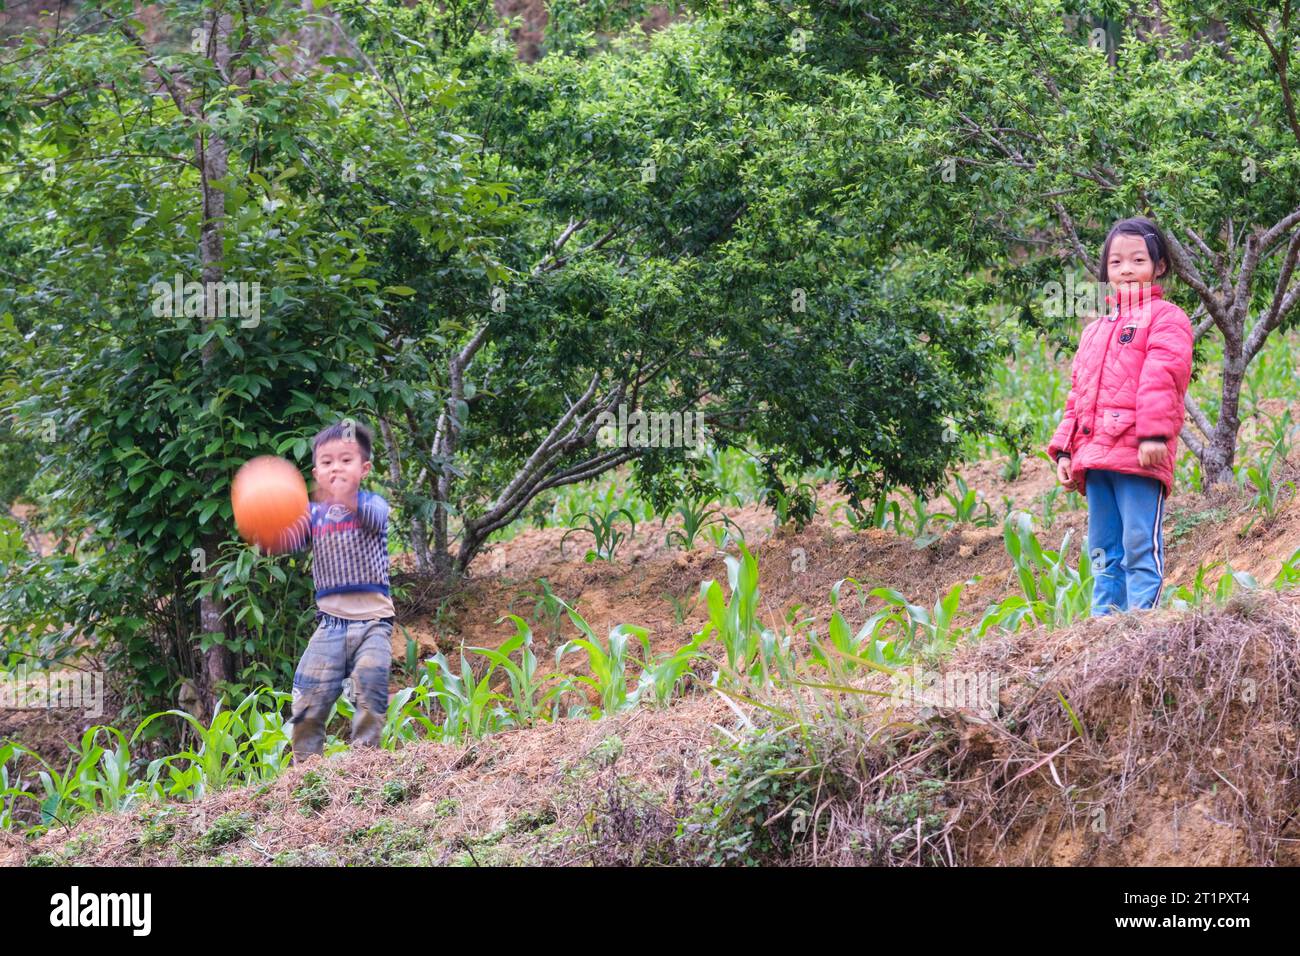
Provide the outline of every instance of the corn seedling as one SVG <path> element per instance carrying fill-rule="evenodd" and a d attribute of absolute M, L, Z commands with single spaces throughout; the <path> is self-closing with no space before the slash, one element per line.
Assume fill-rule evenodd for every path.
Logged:
<path fill-rule="evenodd" d="M 928 546 L 940 537 L 941 533 L 928 531 L 929 524 L 935 516 L 929 512 L 927 502 L 920 494 L 914 494 L 907 499 L 911 512 L 907 517 L 907 522 L 896 521 L 895 527 L 899 534 L 912 538 L 914 546 L 919 549 Z"/>
<path fill-rule="evenodd" d="M 1261 436 L 1269 447 L 1280 450 L 1281 457 L 1286 458 L 1289 454 L 1292 445 L 1295 428 L 1290 410 L 1286 409 L 1278 416 L 1263 415 L 1269 426 L 1260 431 Z"/>
<path fill-rule="evenodd" d="M 391 750 L 402 744 L 428 738 L 438 739 L 438 729 L 419 706 L 419 701 L 427 701 L 427 693 L 423 694 L 418 686 L 410 686 L 402 689 L 393 695 L 389 703 L 380 742 L 381 748 Z"/>
<path fill-rule="evenodd" d="M 757 560 L 742 542 L 740 559 L 730 555 L 725 556 L 731 595 L 728 601 L 716 580 L 701 583 L 701 589 L 710 619 L 695 639 L 701 642 L 715 636 L 723 645 L 729 670 L 762 682 L 769 670 L 778 664 L 777 656 L 783 649 L 781 640 L 770 629 L 762 627 L 758 619 L 759 596 Z"/>
<path fill-rule="evenodd" d="M 693 669 L 696 664 L 702 661 L 712 664 L 712 660 L 702 648 L 708 639 L 697 635 L 688 644 L 647 664 L 642 671 L 636 693 L 638 700 L 652 699 L 656 707 L 665 708 L 679 693 L 682 686 L 687 679 L 695 676 Z"/>
<path fill-rule="evenodd" d="M 830 590 L 830 602 L 833 608 L 825 642 L 816 634 L 809 636 L 810 659 L 813 664 L 829 669 L 839 668 L 847 672 L 854 671 L 856 662 L 868 662 L 878 665 L 887 660 L 898 660 L 904 652 L 891 639 L 887 632 L 890 625 L 907 627 L 895 610 L 889 607 L 871 614 L 857 631 L 853 632 L 840 608 L 841 592 L 846 584 L 852 585 L 858 596 L 860 606 L 865 607 L 867 597 L 873 593 L 853 577 L 838 580 Z"/>
<path fill-rule="evenodd" d="M 662 596 L 670 602 L 673 608 L 675 625 L 682 625 L 699 603 L 700 595 L 696 594 L 693 600 L 689 602 L 673 594 L 665 592 Z"/>
<path fill-rule="evenodd" d="M 553 591 L 546 577 L 538 577 L 540 592 L 533 592 L 526 596 L 534 601 L 532 619 L 545 627 L 550 639 L 558 639 L 561 629 L 561 622 L 564 615 L 564 601 Z"/>
<path fill-rule="evenodd" d="M 834 656 L 848 662 L 859 659 L 874 666 L 894 667 L 909 661 L 916 653 L 939 653 L 955 644 L 964 631 L 954 623 L 963 583 L 956 584 L 929 609 L 909 601 L 897 590 L 885 587 L 867 589 L 854 578 L 844 578 L 832 586 L 831 601 L 834 608 L 828 630 L 828 645 L 818 640 L 811 642 L 813 662 L 829 668 Z M 857 632 L 853 634 L 839 610 L 841 590 L 845 584 L 853 585 L 861 598 L 872 597 L 882 600 L 886 606 L 869 616 Z"/>
<path fill-rule="evenodd" d="M 619 624 L 610 631 L 607 643 L 603 645 L 585 619 L 573 609 L 566 605 L 567 614 L 584 637 L 570 639 L 556 651 L 556 665 L 558 670 L 562 658 L 568 653 L 581 650 L 586 652 L 589 673 L 570 676 L 571 682 L 593 688 L 599 697 L 601 712 L 594 717 L 618 712 L 636 705 L 640 689 L 629 694 L 627 686 L 628 643 L 635 638 L 641 645 L 646 659 L 649 655 L 648 630 L 635 625 Z"/>
<path fill-rule="evenodd" d="M 1180 459 L 1178 465 L 1177 482 L 1199 493 L 1204 490 L 1204 477 L 1199 458 L 1193 453 L 1188 451 Z"/>
<path fill-rule="evenodd" d="M 15 830 L 22 829 L 20 819 L 23 815 L 19 807 L 19 800 L 31 801 L 39 807 L 40 801 L 38 797 L 19 785 L 21 777 L 17 770 L 17 763 L 23 758 L 31 753 L 15 743 L 6 741 L 0 745 L 0 830 Z M 14 778 L 11 782 L 11 760 L 14 767 Z"/>
<path fill-rule="evenodd" d="M 476 740 L 513 724 L 500 704 L 508 698 L 491 689 L 491 680 L 495 665 L 490 666 L 481 677 L 476 676 L 466 648 L 462 647 L 460 657 L 460 673 L 456 674 L 440 651 L 426 661 L 427 693 L 429 699 L 436 700 L 446 716 L 439 728 L 436 735 L 445 741 L 459 743 Z"/>
<path fill-rule="evenodd" d="M 1042 495 L 1042 512 L 1044 529 L 1050 530 L 1054 523 L 1058 497 L 1063 490 L 1059 484 L 1053 486 Z"/>
<path fill-rule="evenodd" d="M 671 547 L 675 541 L 685 550 L 693 550 L 696 539 L 705 528 L 721 526 L 724 531 L 728 528 L 735 530 L 738 539 L 744 540 L 738 525 L 715 505 L 712 499 L 698 499 L 693 501 L 684 501 L 676 507 L 675 512 L 681 519 L 683 527 L 669 531 L 665 538 L 665 544 Z M 668 515 L 661 522 L 661 526 L 666 522 Z"/>
<path fill-rule="evenodd" d="M 849 502 L 838 502 L 832 506 L 830 513 L 833 526 L 846 526 L 856 533 L 873 528 L 885 529 L 892 526 L 897 527 L 900 521 L 900 509 L 898 503 L 888 499 L 887 495 L 881 495 L 874 503 L 870 511 L 855 506 Z M 837 512 L 845 515 L 843 520 L 834 519 Z"/>
<path fill-rule="evenodd" d="M 1298 549 L 1285 559 L 1279 572 L 1272 583 L 1272 587 L 1279 590 L 1293 588 L 1300 584 L 1300 549 Z"/>
<path fill-rule="evenodd" d="M 999 437 L 998 442 L 999 450 L 1006 454 L 1006 459 L 1000 472 L 1003 479 L 1008 482 L 1013 482 L 1019 479 L 1022 468 L 1022 461 L 1020 451 L 1014 443 L 1007 441 L 1004 437 Z"/>
<path fill-rule="evenodd" d="M 605 512 L 586 512 L 574 516 L 570 522 L 571 526 L 561 539 L 560 550 L 563 556 L 565 542 L 572 533 L 587 533 L 593 536 L 595 547 L 586 552 L 585 559 L 588 563 L 597 560 L 613 561 L 619 546 L 628 538 L 635 534 L 636 520 L 627 508 L 616 508 Z M 615 525 L 620 515 L 625 517 L 630 524 L 630 531 L 625 533 L 617 529 Z M 576 527 L 579 521 L 585 521 L 586 527 Z"/>
<path fill-rule="evenodd" d="M 124 810 L 152 796 L 153 788 L 145 781 L 131 781 L 129 774 L 131 760 L 128 742 L 122 731 L 103 725 L 89 727 L 83 734 L 79 746 L 73 746 L 73 756 L 64 772 L 60 773 L 34 753 L 17 748 L 12 753 L 25 753 L 41 766 L 37 774 L 43 793 L 35 798 L 39 808 L 39 823 L 36 829 L 47 828 L 55 823 L 67 825 L 84 813 Z M 109 740 L 109 748 L 100 743 L 101 734 Z M 6 791 L 11 791 L 6 778 L 0 781 Z M 15 794 L 29 795 L 20 790 L 11 790 Z"/>
<path fill-rule="evenodd" d="M 800 530 L 817 515 L 817 497 L 815 487 L 808 482 L 800 481 L 792 493 L 788 494 L 779 489 L 768 489 L 766 500 L 774 513 L 774 526 L 779 529 L 792 520 Z"/>
<path fill-rule="evenodd" d="M 500 645 L 497 649 L 468 648 L 473 652 L 483 656 L 506 673 L 510 684 L 513 712 L 507 716 L 514 725 L 529 726 L 541 715 L 541 709 L 550 695 L 539 694 L 552 675 L 539 678 L 537 674 L 537 659 L 532 650 L 533 636 L 529 625 L 517 615 L 508 615 L 499 619 L 497 624 L 509 618 L 516 625 L 516 634 Z M 520 654 L 520 663 L 515 663 L 509 656 L 517 650 Z"/>
<path fill-rule="evenodd" d="M 1190 588 L 1183 584 L 1166 591 L 1162 601 L 1163 605 L 1179 610 L 1186 610 L 1205 604 L 1209 599 L 1222 606 L 1237 589 L 1256 590 L 1259 586 L 1255 578 L 1247 572 L 1234 570 L 1227 562 L 1214 562 L 1207 565 L 1203 564 L 1198 567 Z M 1220 566 L 1225 569 L 1212 587 L 1209 582 L 1209 573 Z"/>
<path fill-rule="evenodd" d="M 970 488 L 961 476 L 955 476 L 955 490 L 945 489 L 942 493 L 952 506 L 952 513 L 937 513 L 930 517 L 934 520 L 946 520 L 954 524 L 967 523 L 982 527 L 992 526 L 996 521 L 991 508 L 974 489 Z M 984 510 L 983 515 L 979 511 L 981 504 Z"/>
<path fill-rule="evenodd" d="M 714 524 L 709 526 L 704 530 L 717 551 L 725 551 L 734 543 L 745 542 L 744 533 L 737 527 L 731 527 L 720 524 Z"/>
<path fill-rule="evenodd" d="M 899 629 L 907 636 L 902 644 L 894 647 L 888 655 L 882 654 L 876 663 L 898 663 L 911 653 L 939 654 L 949 649 L 960 639 L 964 632 L 955 622 L 960 596 L 966 583 L 960 582 L 953 585 L 948 592 L 937 599 L 932 609 L 911 603 L 897 590 L 890 588 L 874 588 L 870 594 L 883 600 L 894 611 L 893 621 L 903 626 Z M 918 638 L 924 643 L 917 646 Z"/>
<path fill-rule="evenodd" d="M 146 775 L 151 784 L 157 784 L 168 797 L 193 800 L 228 787 L 271 780 L 278 776 L 289 763 L 288 738 L 281 713 L 284 705 L 291 695 L 266 688 L 260 688 L 249 693 L 235 709 L 226 709 L 220 701 L 208 727 L 188 712 L 175 709 L 150 715 L 139 724 L 131 738 L 133 743 L 153 720 L 166 716 L 177 716 L 188 723 L 196 735 L 198 750 L 190 747 L 176 754 L 156 759 L 150 763 Z M 157 782 L 162 770 L 167 770 L 168 782 L 164 785 Z M 269 702 L 265 710 L 259 706 L 265 700 Z"/>
<path fill-rule="evenodd" d="M 1070 565 L 1068 555 L 1072 532 L 1067 532 L 1058 551 L 1044 550 L 1032 529 L 1032 522 L 1028 513 L 1020 513 L 1006 520 L 1004 527 L 1004 540 L 1031 616 L 1050 629 L 1066 625 L 1091 614 L 1092 567 L 1089 556 L 1082 552 L 1077 570 Z M 1024 617 L 1012 617 L 1018 624 Z"/>
<path fill-rule="evenodd" d="M 1245 469 L 1246 481 L 1256 490 L 1250 506 L 1262 513 L 1251 520 L 1241 532 L 1242 536 L 1248 533 L 1261 516 L 1269 523 L 1275 517 L 1282 489 L 1290 488 L 1293 493 L 1296 489 L 1294 480 L 1275 485 L 1273 478 L 1273 471 L 1279 454 L 1284 455 L 1284 440 L 1279 440 L 1273 445 L 1269 454 L 1259 466 L 1252 466 Z"/>
<path fill-rule="evenodd" d="M 813 634 L 808 639 L 811 662 L 830 670 L 836 660 L 845 662 L 847 670 L 852 670 L 854 661 L 861 659 L 868 660 L 874 657 L 872 643 L 882 621 L 888 617 L 890 612 L 876 612 L 854 633 L 840 610 L 835 609 L 830 619 L 826 641 Z"/>
<path fill-rule="evenodd" d="M 986 609 L 975 629 L 975 637 L 983 638 L 991 628 L 997 627 L 1004 630 L 1013 632 L 1019 629 L 1026 617 L 1032 617 L 1032 609 L 1030 604 L 1025 598 L 1018 595 L 1011 595 L 991 605 Z"/>

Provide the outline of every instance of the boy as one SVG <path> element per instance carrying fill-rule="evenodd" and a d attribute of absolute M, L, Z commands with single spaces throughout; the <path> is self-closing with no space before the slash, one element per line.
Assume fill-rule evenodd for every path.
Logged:
<path fill-rule="evenodd" d="M 387 711 L 394 609 L 389 592 L 387 537 L 388 503 L 379 495 L 358 489 L 371 467 L 373 440 L 370 430 L 348 418 L 319 432 L 312 441 L 316 492 L 307 512 L 278 541 L 279 554 L 312 547 L 318 626 L 294 672 L 291 726 L 293 762 L 323 753 L 326 720 L 346 677 L 352 676 L 355 702 L 352 742 L 354 746 L 378 746 Z"/>

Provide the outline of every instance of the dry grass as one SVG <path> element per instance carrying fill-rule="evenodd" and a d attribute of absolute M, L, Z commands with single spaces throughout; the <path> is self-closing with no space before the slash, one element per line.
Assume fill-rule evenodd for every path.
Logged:
<path fill-rule="evenodd" d="M 1067 629 L 995 636 L 957 651 L 946 667 L 995 673 L 1002 688 L 1002 716 L 991 721 L 953 709 L 902 712 L 870 697 L 835 717 L 822 707 L 792 740 L 785 790 L 749 816 L 771 833 L 802 834 L 768 863 L 924 865 L 1013 864 L 1282 864 L 1299 862 L 1300 746 L 1300 595 L 1249 591 L 1220 610 L 1139 613 L 1092 619 Z M 720 751 L 718 726 L 735 732 L 744 722 L 722 699 L 712 695 L 689 697 L 665 712 L 643 709 L 597 722 L 573 719 L 499 735 L 465 748 L 422 743 L 397 752 L 361 751 L 296 768 L 262 790 L 219 793 L 197 803 L 83 820 L 73 832 L 50 833 L 31 844 L 0 838 L 0 862 L 159 865 L 206 863 L 657 864 L 699 859 L 698 849 L 673 838 L 680 824 L 726 795 L 725 781 L 709 759 Z M 796 697 L 772 690 L 762 703 L 789 709 Z M 806 704 L 832 692 L 806 688 L 797 692 Z M 764 711 L 743 706 L 751 720 Z"/>
<path fill-rule="evenodd" d="M 574 862 L 576 850 L 535 845 L 532 833 L 543 825 L 579 830 L 588 809 L 603 804 L 611 764 L 621 780 L 667 796 L 683 776 L 705 765 L 702 754 L 713 740 L 712 722 L 729 718 L 729 711 L 714 697 L 687 700 L 669 711 L 642 709 L 600 721 L 574 719 L 496 735 L 464 748 L 425 742 L 395 751 L 363 750 L 303 763 L 260 790 L 239 789 L 216 794 L 190 805 L 173 804 L 126 814 L 104 814 L 80 821 L 72 831 L 54 831 L 28 845 L 16 839 L 0 845 L 0 865 L 19 865 L 43 854 L 68 857 L 79 865 L 165 865 L 245 862 L 251 864 L 429 863 Z M 205 836 L 244 813 L 244 834 L 218 847 L 205 847 Z M 529 844 L 527 852 L 506 852 L 518 844 Z"/>
<path fill-rule="evenodd" d="M 1174 862 L 1269 863 L 1294 854 L 1300 761 L 1296 732 L 1300 719 L 1300 597 L 1245 591 L 1225 608 L 1187 613 L 1155 612 L 1096 619 L 1054 634 L 999 638 L 959 655 L 959 666 L 998 668 L 1010 677 L 1005 722 L 962 728 L 962 743 L 949 762 L 973 817 L 963 829 L 970 858 L 983 861 L 1099 863 Z M 1070 705 L 1083 731 L 1079 734 L 1061 698 Z"/>

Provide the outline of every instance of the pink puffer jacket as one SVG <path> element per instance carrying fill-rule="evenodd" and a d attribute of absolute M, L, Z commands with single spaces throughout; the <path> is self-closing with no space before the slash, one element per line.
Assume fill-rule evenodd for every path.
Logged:
<path fill-rule="evenodd" d="M 1084 494 L 1087 470 L 1100 469 L 1150 476 L 1162 481 L 1170 495 L 1173 491 L 1173 475 L 1178 437 L 1185 415 L 1184 398 L 1190 379 L 1194 335 L 1187 315 L 1177 305 L 1163 300 L 1159 284 L 1142 289 L 1135 302 L 1126 301 L 1084 328 L 1072 367 L 1071 386 L 1064 415 L 1047 448 L 1054 462 L 1061 453 L 1070 454 L 1079 492 Z M 1138 444 L 1145 439 L 1165 439 L 1169 453 L 1163 465 L 1145 469 L 1138 464 Z M 1114 294 L 1106 302 L 1116 305 Z"/>

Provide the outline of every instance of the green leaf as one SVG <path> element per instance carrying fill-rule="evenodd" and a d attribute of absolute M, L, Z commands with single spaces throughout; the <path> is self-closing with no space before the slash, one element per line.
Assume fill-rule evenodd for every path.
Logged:
<path fill-rule="evenodd" d="M 222 502 L 218 501 L 210 501 L 204 505 L 200 511 L 199 520 L 199 525 L 205 525 L 211 517 L 214 512 L 221 506 Z"/>

